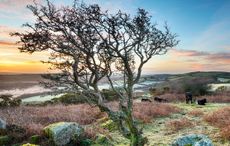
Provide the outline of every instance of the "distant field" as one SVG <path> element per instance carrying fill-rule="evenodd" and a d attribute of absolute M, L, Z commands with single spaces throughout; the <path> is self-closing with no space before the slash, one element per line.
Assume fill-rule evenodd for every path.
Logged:
<path fill-rule="evenodd" d="M 28 88 L 32 86 L 39 85 L 39 81 L 40 82 L 44 80 L 41 76 L 40 74 L 17 74 L 13 75 L 0 75 L 0 91 L 3 90 L 11 90 L 16 88 L 19 89 L 23 89 Z"/>

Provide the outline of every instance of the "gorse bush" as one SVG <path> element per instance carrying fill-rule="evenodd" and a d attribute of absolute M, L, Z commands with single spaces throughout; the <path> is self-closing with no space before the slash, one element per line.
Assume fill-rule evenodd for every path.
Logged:
<path fill-rule="evenodd" d="M 12 99 L 12 95 L 0 95 L 0 107 L 6 107 L 15 106 L 19 106 L 21 103 L 21 99 Z"/>
<path fill-rule="evenodd" d="M 194 95 L 196 96 L 200 96 L 207 95 L 209 92 L 210 87 L 207 85 L 203 83 L 197 83 L 193 82 L 195 83 L 187 84 L 185 83 L 183 86 L 185 92 L 190 92 Z"/>
<path fill-rule="evenodd" d="M 61 96 L 62 97 L 52 99 L 51 103 L 56 103 L 71 104 L 77 104 L 86 103 L 86 99 L 79 94 L 73 93 L 67 93 Z"/>
<path fill-rule="evenodd" d="M 107 101 L 109 101 L 118 100 L 119 98 L 119 97 L 115 91 L 111 89 L 103 89 L 102 92 L 103 97 L 104 96 Z"/>

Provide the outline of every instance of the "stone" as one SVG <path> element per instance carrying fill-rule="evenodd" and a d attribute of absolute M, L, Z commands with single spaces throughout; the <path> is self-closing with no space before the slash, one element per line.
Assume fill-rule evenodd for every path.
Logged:
<path fill-rule="evenodd" d="M 0 118 L 0 129 L 6 129 L 6 122 Z"/>
<path fill-rule="evenodd" d="M 77 141 L 77 139 L 81 136 L 83 132 L 83 128 L 77 123 L 73 122 L 58 122 L 60 123 L 55 123 L 47 126 L 47 127 L 44 128 L 45 135 L 51 139 L 54 143 L 55 145 L 60 146 L 64 146 L 73 141 Z"/>
<path fill-rule="evenodd" d="M 191 134 L 183 136 L 182 136 L 176 139 L 172 144 L 172 146 L 215 146 L 211 143 L 213 142 L 205 135 L 201 134 Z"/>

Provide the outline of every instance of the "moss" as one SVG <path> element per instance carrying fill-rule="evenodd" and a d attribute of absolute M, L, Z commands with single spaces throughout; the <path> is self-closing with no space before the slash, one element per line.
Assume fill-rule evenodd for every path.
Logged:
<path fill-rule="evenodd" d="M 49 136 L 47 137 L 52 137 L 53 136 L 51 131 L 52 129 L 61 125 L 66 124 L 63 122 L 57 122 L 59 123 L 54 123 L 49 125 L 44 128 L 44 131 L 45 135 Z"/>
<path fill-rule="evenodd" d="M 34 135 L 30 137 L 29 142 L 34 144 L 38 144 L 40 141 L 41 140 L 41 136 L 39 135 Z"/>
<path fill-rule="evenodd" d="M 111 146 L 111 144 L 109 140 L 106 136 L 102 134 L 98 134 L 96 140 L 95 139 L 95 144 L 97 144 L 107 146 Z"/>
<path fill-rule="evenodd" d="M 104 128 L 109 129 L 107 130 L 111 131 L 117 130 L 117 126 L 116 123 L 111 120 L 109 120 L 101 124 L 101 127 Z"/>
<path fill-rule="evenodd" d="M 82 146 L 91 146 L 93 142 L 93 141 L 89 139 L 85 139 L 81 141 L 80 144 Z"/>
<path fill-rule="evenodd" d="M 4 146 L 9 144 L 11 141 L 11 137 L 7 136 L 0 136 L 0 146 Z"/>

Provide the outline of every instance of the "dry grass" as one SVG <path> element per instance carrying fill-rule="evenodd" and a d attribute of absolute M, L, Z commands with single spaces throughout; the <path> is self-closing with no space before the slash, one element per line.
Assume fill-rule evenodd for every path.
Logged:
<path fill-rule="evenodd" d="M 105 116 L 105 114 L 101 112 L 98 108 L 89 106 L 89 105 L 84 104 L 81 104 L 77 105 L 71 105 L 67 106 L 61 105 L 49 106 L 39 107 L 25 106 L 15 107 L 5 108 L 0 110 L 0 117 L 7 121 L 7 123 L 11 124 L 15 124 L 27 129 L 28 133 L 35 134 L 41 133 L 41 129 L 49 124 L 56 122 L 64 121 L 69 122 L 76 122 L 83 125 L 90 124 L 94 122 L 98 119 L 104 116 Z"/>
<path fill-rule="evenodd" d="M 166 124 L 167 129 L 171 130 L 175 132 L 180 130 L 186 128 L 193 126 L 193 124 L 190 120 L 186 118 L 183 118 L 181 119 L 168 121 Z"/>
<path fill-rule="evenodd" d="M 202 98 L 206 98 L 208 102 L 215 103 L 230 103 L 230 95 L 226 94 L 220 94 L 218 95 L 214 95 L 206 96 L 202 96 Z"/>
<path fill-rule="evenodd" d="M 151 120 L 158 117 L 169 116 L 170 114 L 180 112 L 180 109 L 177 107 L 170 104 L 163 103 L 147 102 L 134 102 L 133 110 L 133 114 L 136 119 L 140 120 L 145 123 L 147 123 L 151 122 Z M 118 110 L 118 106 L 119 106 L 117 102 L 112 102 L 108 103 L 108 106 L 114 110 Z"/>
<path fill-rule="evenodd" d="M 173 113 L 176 113 L 180 111 L 180 109 L 176 107 L 169 104 L 157 103 L 151 103 L 148 102 L 144 103 L 135 103 L 134 106 L 134 111 L 133 113 L 135 118 L 136 118 L 146 123 L 150 122 L 152 119 L 157 117 L 168 116 Z"/>
<path fill-rule="evenodd" d="M 168 102 L 185 102 L 185 95 L 183 94 L 178 94 L 166 93 L 168 94 L 164 94 L 159 97 L 166 99 Z"/>
<path fill-rule="evenodd" d="M 230 103 L 230 93 L 224 92 L 226 93 L 221 93 L 210 95 L 203 96 L 197 97 L 193 97 L 197 99 L 202 98 L 206 98 L 208 102 L 213 103 Z M 164 95 L 158 96 L 160 97 L 167 100 L 169 102 L 185 102 L 185 96 L 184 94 L 168 93 L 166 94 L 162 94 Z"/>
<path fill-rule="evenodd" d="M 204 112 L 198 109 L 194 109 L 196 110 L 193 110 L 189 112 L 188 111 L 188 115 L 195 116 L 195 117 L 199 117 L 204 115 Z"/>
<path fill-rule="evenodd" d="M 18 125 L 28 130 L 27 131 L 28 135 L 38 134 L 42 134 L 42 128 L 52 123 L 57 122 L 63 121 L 70 122 L 76 122 L 82 125 L 86 125 L 91 124 L 95 122 L 99 119 L 103 117 L 108 116 L 99 110 L 99 108 L 90 106 L 87 104 L 80 104 L 78 105 L 70 105 L 66 106 L 62 105 L 35 106 L 26 106 L 14 107 L 4 108 L 0 110 L 0 117 L 7 121 L 7 123 L 12 124 Z M 145 122 L 150 122 L 152 118 L 163 116 L 167 116 L 172 113 L 179 112 L 178 108 L 169 104 L 144 103 L 134 103 L 134 117 Z M 118 102 L 111 102 L 110 105 L 115 111 L 118 107 Z M 92 131 L 88 130 L 89 137 L 94 135 Z"/>
<path fill-rule="evenodd" d="M 220 133 L 223 138 L 230 140 L 230 107 L 226 107 L 222 108 L 204 117 L 204 120 L 211 124 L 212 125 L 217 127 L 220 128 Z"/>

